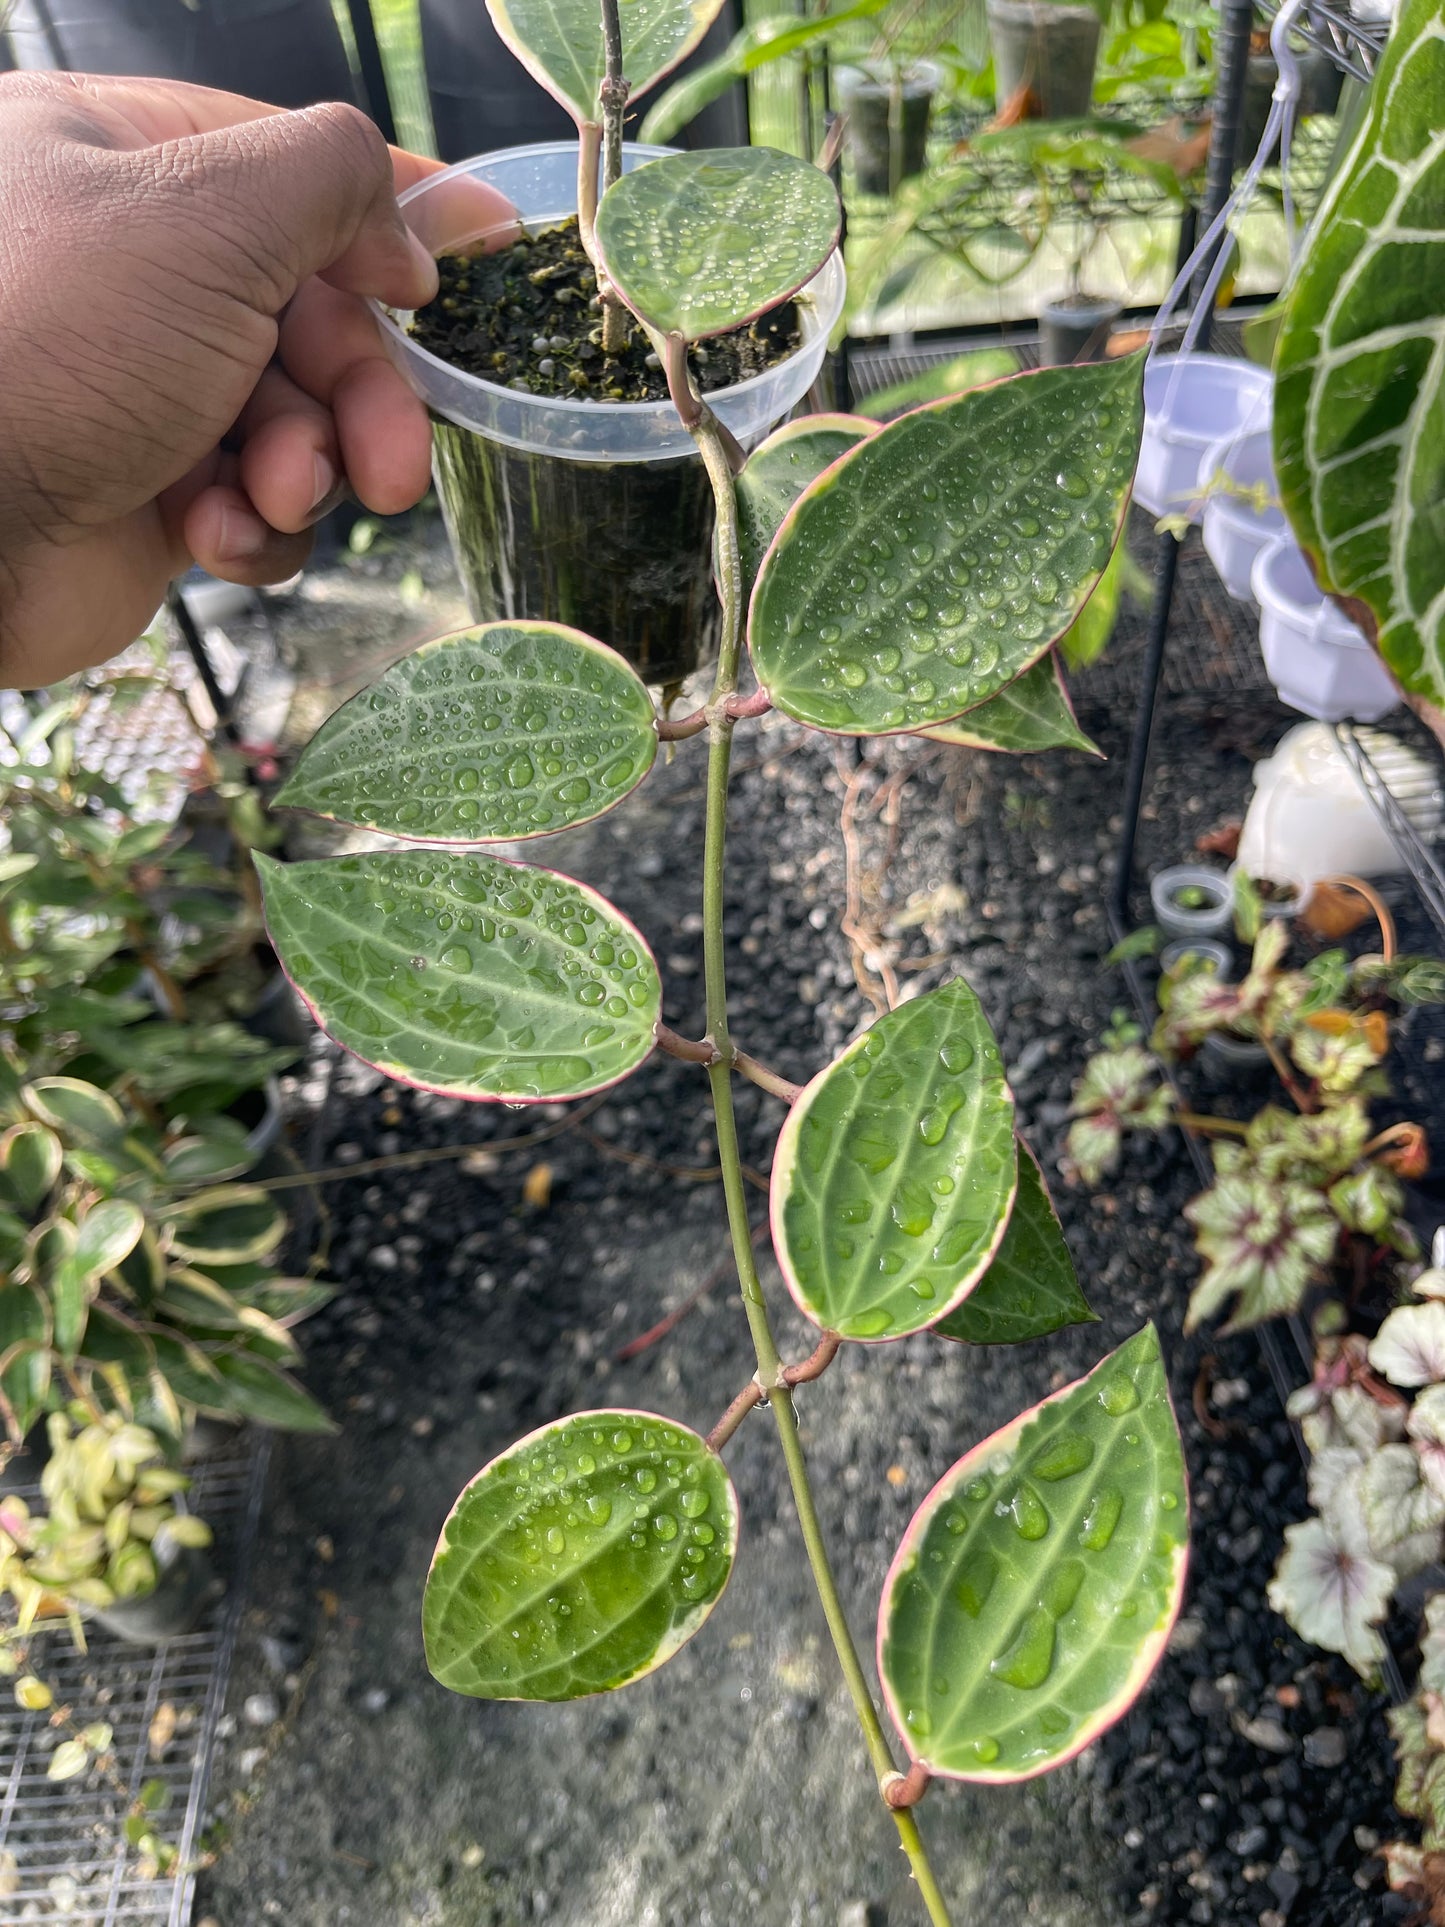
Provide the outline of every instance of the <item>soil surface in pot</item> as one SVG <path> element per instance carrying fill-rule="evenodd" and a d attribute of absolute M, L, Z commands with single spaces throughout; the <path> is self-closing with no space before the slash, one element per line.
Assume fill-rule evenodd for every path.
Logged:
<path fill-rule="evenodd" d="M 706 1429 L 755 1369 L 737 1296 L 716 1273 L 725 1239 L 704 1078 L 656 1060 L 560 1136 L 516 1150 L 503 1142 L 567 1118 L 559 1108 L 512 1112 L 414 1093 L 320 1049 L 291 1085 L 300 1148 L 328 1168 L 421 1147 L 470 1146 L 466 1157 L 328 1184 L 338 1299 L 304 1331 L 308 1379 L 343 1425 L 336 1439 L 279 1439 L 215 1786 L 219 1857 L 201 1877 L 196 1916 L 239 1927 L 840 1927 L 922 1927 L 924 1914 L 877 1797 L 802 1557 L 770 1417 L 751 1416 L 727 1451 L 744 1517 L 735 1578 L 705 1629 L 657 1674 L 617 1694 L 552 1708 L 466 1702 L 427 1677 L 418 1629 L 422 1582 L 440 1524 L 462 1483 L 505 1444 L 561 1413 L 613 1403 L 654 1408 Z M 771 717 L 738 733 L 725 920 L 737 1039 L 793 1079 L 810 1075 L 872 1015 L 839 922 L 847 866 L 839 812 L 854 780 L 863 948 L 924 989 L 960 972 L 983 997 L 1098 1323 L 1024 1348 L 965 1349 L 922 1335 L 888 1347 L 850 1347 L 798 1404 L 824 1524 L 866 1668 L 881 1578 L 913 1509 L 958 1454 L 1155 1317 L 1163 1334 L 1193 1487 L 1193 1548 L 1185 1612 L 1157 1676 L 1128 1717 L 1061 1772 L 1014 1789 L 936 1785 L 918 1814 L 959 1927 L 1391 1927 L 1408 1911 L 1385 1894 L 1374 1846 L 1395 1829 L 1384 1705 L 1345 1664 L 1301 1642 L 1264 1602 L 1285 1526 L 1307 1514 L 1302 1468 L 1253 1337 L 1180 1331 L 1198 1265 L 1180 1210 L 1198 1184 L 1175 1139 L 1131 1141 L 1120 1174 L 1093 1192 L 1067 1186 L 1058 1169 L 1072 1083 L 1124 990 L 1102 960 L 1111 943 L 1103 910 L 1131 715 L 1117 692 L 1091 705 L 1084 682 L 1080 717 L 1115 759 L 1104 769 L 1070 753 L 1011 759 L 891 738 L 868 757 Z M 620 811 L 548 845 L 544 860 L 608 892 L 656 941 L 670 1024 L 697 1036 L 704 1020 L 696 872 L 703 834 L 702 755 L 685 742 Z M 1146 873 L 1245 804 L 1251 767 L 1294 719 L 1269 697 L 1162 704 L 1142 855 Z M 322 618 L 361 579 L 372 609 L 409 568 L 434 575 L 440 538 L 343 564 L 285 632 L 334 688 L 344 652 Z M 739 1082 L 744 1158 L 765 1171 L 783 1107 Z M 770 1265 L 763 1278 L 787 1358 L 813 1346 Z M 618 1354 L 713 1277 L 716 1282 L 674 1332 L 626 1358 Z M 1419 1013 L 1410 1056 L 1441 1086 L 1434 1013 Z M 259 1693 L 281 1700 L 281 1721 L 258 1731 L 241 1711 Z M 1200 1074 L 1201 1109 L 1234 1087 Z"/>
<path fill-rule="evenodd" d="M 585 254 L 574 218 L 488 254 L 444 255 L 438 261 L 438 297 L 414 315 L 410 333 L 422 348 L 470 374 L 535 395 L 619 402 L 665 401 L 667 380 L 644 332 L 633 322 L 627 347 L 619 356 L 603 355 L 595 273 Z M 694 346 L 690 352 L 692 371 L 702 394 L 728 387 L 765 372 L 795 351 L 800 342 L 796 308 L 788 301 L 745 327 Z"/>

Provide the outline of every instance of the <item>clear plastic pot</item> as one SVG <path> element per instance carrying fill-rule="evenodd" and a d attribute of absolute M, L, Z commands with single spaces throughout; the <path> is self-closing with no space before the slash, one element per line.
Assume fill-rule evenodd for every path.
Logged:
<path fill-rule="evenodd" d="M 1174 940 L 1161 950 L 1159 960 L 1161 971 L 1167 975 L 1188 959 L 1200 959 L 1213 965 L 1215 974 L 1221 982 L 1228 982 L 1234 965 L 1233 954 L 1229 946 L 1215 938 L 1192 937 Z"/>
<path fill-rule="evenodd" d="M 1169 937 L 1182 940 L 1223 935 L 1233 927 L 1233 891 L 1226 873 L 1214 867 L 1200 864 L 1181 864 L 1160 872 L 1151 879 L 1150 892 L 1155 921 Z M 1186 901 L 1178 901 L 1182 893 Z"/>
<path fill-rule="evenodd" d="M 541 618 L 568 623 L 618 648 L 650 682 L 669 683 L 691 672 L 715 646 L 716 602 L 711 583 L 712 496 L 700 461 L 670 402 L 613 403 L 529 395 L 464 372 L 422 349 L 406 332 L 409 316 L 378 310 L 387 350 L 433 414 L 435 480 L 474 619 Z M 478 244 L 494 229 L 478 225 L 475 183 L 500 190 L 532 231 L 566 220 L 576 210 L 576 146 L 561 141 L 510 149 L 464 161 L 427 179 L 400 197 L 407 221 L 437 255 Z M 756 443 L 801 400 L 817 377 L 845 295 L 845 272 L 836 253 L 797 297 L 803 341 L 796 353 L 764 374 L 707 396 L 710 406 L 745 447 Z M 672 150 L 629 144 L 623 151 L 627 170 Z"/>

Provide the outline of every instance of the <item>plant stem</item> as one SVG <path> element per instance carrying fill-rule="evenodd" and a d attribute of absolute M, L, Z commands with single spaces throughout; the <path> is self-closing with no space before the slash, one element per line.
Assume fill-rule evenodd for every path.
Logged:
<path fill-rule="evenodd" d="M 733 1058 L 733 1068 L 740 1074 L 761 1088 L 791 1104 L 801 1093 L 802 1087 L 770 1070 L 749 1054 L 740 1050 L 735 1050 Z"/>
<path fill-rule="evenodd" d="M 1247 1127 L 1243 1122 L 1215 1117 L 1211 1115 L 1194 1113 L 1186 1110 L 1175 1112 L 1171 1121 L 1182 1128 L 1207 1135 L 1225 1134 L 1243 1138 L 1247 1136 Z"/>
<path fill-rule="evenodd" d="M 703 894 L 704 950 L 707 1032 L 722 1060 L 709 1067 L 719 1159 L 738 1280 L 758 1364 L 757 1383 L 765 1391 L 775 1419 L 805 1549 L 835 1650 L 861 1726 L 870 1761 L 879 1783 L 897 1770 L 842 1606 L 820 1526 L 792 1402 L 755 1265 L 731 1088 L 732 1047 L 729 1034 L 723 930 L 726 826 L 733 717 L 726 712 L 726 699 L 735 692 L 739 662 L 743 600 L 736 503 L 729 457 L 711 412 L 705 409 L 689 424 L 713 485 L 717 511 L 718 582 L 722 608 L 722 635 L 710 711 Z M 952 1927 L 912 1813 L 902 1808 L 892 1814 L 933 1927 Z"/>
<path fill-rule="evenodd" d="M 623 70 L 623 49 L 618 0 L 600 0 L 606 67 L 600 90 L 600 100 L 603 116 L 603 156 L 602 193 L 606 193 L 621 178 L 624 114 L 630 88 Z M 602 353 L 616 357 L 626 348 L 631 330 L 627 312 L 618 296 L 605 284 L 599 268 L 599 290 L 602 300 Z"/>

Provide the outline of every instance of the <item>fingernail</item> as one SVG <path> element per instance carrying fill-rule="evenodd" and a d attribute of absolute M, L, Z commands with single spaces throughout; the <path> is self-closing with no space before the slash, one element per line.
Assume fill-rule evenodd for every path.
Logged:
<path fill-rule="evenodd" d="M 238 561 L 250 559 L 259 554 L 266 545 L 267 535 L 265 528 L 254 515 L 230 509 L 222 509 L 217 549 L 218 557 L 223 560 Z"/>
<path fill-rule="evenodd" d="M 436 261 L 432 253 L 412 230 L 406 229 L 408 246 L 424 285 L 428 289 L 427 300 L 433 297 L 439 284 Z"/>
<path fill-rule="evenodd" d="M 313 497 L 310 510 L 313 514 L 320 509 L 337 485 L 337 472 L 334 465 L 326 455 L 318 452 L 313 456 Z"/>

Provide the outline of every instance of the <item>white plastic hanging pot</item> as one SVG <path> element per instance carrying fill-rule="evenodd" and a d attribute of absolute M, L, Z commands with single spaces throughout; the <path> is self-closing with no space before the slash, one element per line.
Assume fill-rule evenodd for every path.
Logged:
<path fill-rule="evenodd" d="M 1152 515 L 1187 513 L 1197 520 L 1198 479 L 1202 458 L 1215 444 L 1270 425 L 1272 404 L 1272 379 L 1269 372 L 1236 358 L 1194 353 L 1158 356 L 1147 366 L 1144 379 L 1145 422 L 1133 498 Z"/>
<path fill-rule="evenodd" d="M 1253 591 L 1260 608 L 1260 643 L 1266 669 L 1282 702 L 1324 722 L 1379 720 L 1401 701 L 1399 689 L 1361 631 L 1317 588 L 1301 548 L 1288 536 L 1266 547 L 1256 559 L 1252 576 Z"/>
<path fill-rule="evenodd" d="M 1203 499 L 1202 526 L 1203 544 L 1228 593 L 1236 599 L 1253 605 L 1252 570 L 1260 551 L 1287 534 L 1287 522 L 1278 500 L 1271 458 L 1271 434 L 1266 427 L 1232 439 L 1221 440 L 1205 453 L 1198 472 L 1198 490 Z M 1261 507 L 1242 493 L 1263 489 L 1269 504 Z"/>

